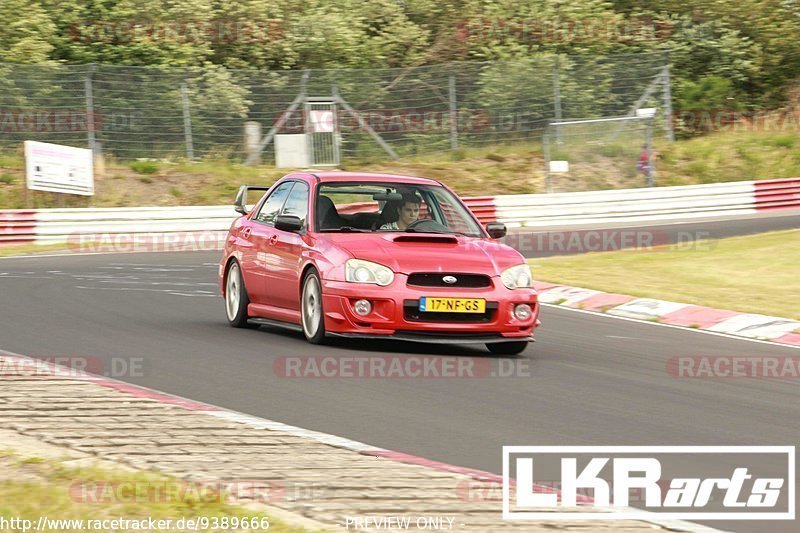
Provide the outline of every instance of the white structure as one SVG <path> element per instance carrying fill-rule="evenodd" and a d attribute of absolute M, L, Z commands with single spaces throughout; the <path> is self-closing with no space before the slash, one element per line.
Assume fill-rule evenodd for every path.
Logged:
<path fill-rule="evenodd" d="M 310 167 L 308 153 L 308 144 L 306 134 L 277 134 L 274 139 L 275 145 L 276 168 L 306 168 Z"/>

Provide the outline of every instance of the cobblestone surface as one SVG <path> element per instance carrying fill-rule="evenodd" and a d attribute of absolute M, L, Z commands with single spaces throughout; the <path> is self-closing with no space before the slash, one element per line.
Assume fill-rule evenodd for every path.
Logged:
<path fill-rule="evenodd" d="M 469 476 L 378 457 L 276 429 L 263 429 L 213 415 L 220 412 L 209 406 L 188 407 L 140 396 L 90 376 L 60 375 L 56 368 L 50 376 L 38 369 L 36 377 L 14 371 L 13 357 L 0 355 L 0 427 L 24 436 L 90 456 L 140 469 L 152 469 L 190 481 L 219 484 L 231 488 L 231 494 L 241 502 L 256 501 L 295 513 L 335 528 L 344 526 L 347 517 L 403 516 L 414 521 L 420 517 L 453 518 L 452 531 L 551 531 L 555 530 L 594 531 L 652 531 L 661 527 L 649 523 L 630 521 L 559 522 L 541 523 L 502 521 L 498 485 L 489 484 L 474 491 L 477 481 Z M 360 531 L 378 531 L 361 527 Z"/>

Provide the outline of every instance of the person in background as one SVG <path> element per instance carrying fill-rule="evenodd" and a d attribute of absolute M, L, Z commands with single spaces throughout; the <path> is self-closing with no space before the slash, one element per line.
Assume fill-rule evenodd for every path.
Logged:
<path fill-rule="evenodd" d="M 642 151 L 639 157 L 639 160 L 637 164 L 637 170 L 645 176 L 649 176 L 650 172 L 650 162 L 648 146 L 647 144 L 642 144 Z"/>

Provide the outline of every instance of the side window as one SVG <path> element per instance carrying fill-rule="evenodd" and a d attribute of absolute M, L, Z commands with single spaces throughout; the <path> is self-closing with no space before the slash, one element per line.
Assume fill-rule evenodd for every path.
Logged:
<path fill-rule="evenodd" d="M 305 226 L 308 211 L 309 195 L 309 189 L 307 183 L 296 182 L 286 201 L 280 214 L 283 215 L 293 215 L 299 217 Z"/>
<path fill-rule="evenodd" d="M 272 192 L 262 206 L 260 212 L 253 218 L 258 221 L 269 224 L 273 224 L 291 189 L 295 182 L 289 181 L 282 184 Z"/>

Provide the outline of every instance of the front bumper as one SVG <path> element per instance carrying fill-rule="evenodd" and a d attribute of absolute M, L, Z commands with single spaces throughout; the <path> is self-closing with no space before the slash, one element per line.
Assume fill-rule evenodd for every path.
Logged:
<path fill-rule="evenodd" d="M 463 344 L 491 344 L 509 342 L 534 342 L 533 336 L 525 337 L 521 337 L 504 336 L 500 334 L 472 335 L 468 335 L 459 333 L 451 334 L 435 333 L 407 332 L 391 334 L 361 333 L 351 333 L 327 332 L 330 336 L 346 338 L 384 339 L 397 340 L 407 342 L 416 342 L 434 344 L 450 344 L 454 343 Z"/>
<path fill-rule="evenodd" d="M 396 273 L 394 282 L 390 286 L 382 287 L 375 285 L 323 280 L 323 304 L 326 330 L 334 336 L 359 337 L 378 337 L 425 342 L 468 342 L 483 343 L 531 340 L 534 330 L 539 324 L 538 318 L 539 308 L 536 291 L 532 289 L 506 289 L 495 277 L 491 288 L 422 287 L 408 286 L 406 275 Z M 482 298 L 486 300 L 487 313 L 482 314 L 449 314 L 419 313 L 417 308 L 419 299 L 424 296 L 433 297 Z M 527 320 L 519 320 L 514 315 L 514 305 L 525 303 L 531 306 L 532 314 Z M 373 309 L 367 316 L 359 316 L 354 309 L 354 303 L 360 299 L 370 300 Z"/>

